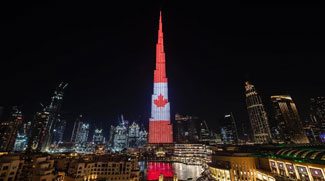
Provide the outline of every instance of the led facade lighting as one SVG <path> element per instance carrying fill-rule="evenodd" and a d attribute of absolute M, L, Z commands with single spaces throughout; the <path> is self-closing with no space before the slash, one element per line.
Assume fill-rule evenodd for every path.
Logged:
<path fill-rule="evenodd" d="M 173 137 L 172 126 L 170 122 L 170 104 L 168 101 L 168 87 L 166 75 L 165 54 L 163 44 L 162 20 L 161 12 L 160 13 L 160 19 L 158 35 L 158 42 L 156 45 L 156 69 L 154 72 L 154 87 L 152 99 L 151 117 L 149 123 L 149 143 L 173 143 Z"/>

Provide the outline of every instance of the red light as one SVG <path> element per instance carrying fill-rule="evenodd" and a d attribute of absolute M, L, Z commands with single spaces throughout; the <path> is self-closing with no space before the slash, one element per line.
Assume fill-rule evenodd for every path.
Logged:
<path fill-rule="evenodd" d="M 149 143 L 172 143 L 173 141 L 173 135 L 172 126 L 170 123 L 170 121 L 149 121 Z"/>
<path fill-rule="evenodd" d="M 168 102 L 168 101 L 166 98 L 165 100 L 163 96 L 161 93 L 158 97 L 158 99 L 154 100 L 154 104 L 158 107 L 164 107 Z"/>
<path fill-rule="evenodd" d="M 158 180 L 161 173 L 162 175 L 163 173 L 164 178 L 172 178 L 174 176 L 173 167 L 171 163 L 152 162 L 151 162 L 148 162 L 147 169 L 147 180 Z"/>
<path fill-rule="evenodd" d="M 22 119 L 22 117 L 17 117 L 17 119 Z"/>

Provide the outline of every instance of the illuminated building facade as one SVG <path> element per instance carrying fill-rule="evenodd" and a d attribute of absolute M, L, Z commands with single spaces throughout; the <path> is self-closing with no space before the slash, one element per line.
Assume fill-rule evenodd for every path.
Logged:
<path fill-rule="evenodd" d="M 22 126 L 23 120 L 22 112 L 15 106 L 14 106 L 11 113 L 10 118 L 6 121 L 1 122 L 0 125 L 0 151 L 13 151 L 15 142 L 19 131 L 21 126 Z"/>
<path fill-rule="evenodd" d="M 53 134 L 57 131 L 53 131 L 56 130 L 60 130 L 60 133 L 62 128 L 66 126 L 61 124 L 65 124 L 65 122 L 59 120 L 59 115 L 63 98 L 64 92 L 64 90 L 68 84 L 66 84 L 60 83 L 58 87 L 56 89 L 52 98 L 51 104 L 46 108 L 49 113 L 48 119 L 48 123 L 46 126 L 46 131 L 44 140 L 41 151 L 44 152 L 49 151 L 51 144 L 53 144 L 55 139 L 54 136 L 58 136 L 60 138 L 56 138 L 56 140 L 60 140 L 61 137 L 61 133 L 57 134 Z"/>
<path fill-rule="evenodd" d="M 89 134 L 89 124 L 85 123 L 83 123 L 80 128 L 76 136 L 75 147 L 76 147 L 76 151 L 80 151 L 81 152 L 85 151 L 87 147 L 87 143 Z"/>
<path fill-rule="evenodd" d="M 30 135 L 28 139 L 28 143 L 27 150 L 31 152 L 37 152 L 41 151 L 42 146 L 44 143 L 45 136 L 47 131 L 48 118 L 49 114 L 47 111 L 43 111 L 41 112 L 37 112 L 36 115 L 35 115 L 31 125 L 31 130 Z"/>
<path fill-rule="evenodd" d="M 245 83 L 246 95 L 246 101 L 247 109 L 252 129 L 253 132 L 254 142 L 260 144 L 265 144 L 270 142 L 271 140 L 271 136 L 269 123 L 266 112 L 264 109 L 264 106 L 262 102 L 261 98 L 255 89 L 254 85 L 248 82 Z"/>
<path fill-rule="evenodd" d="M 203 144 L 175 144 L 174 147 L 173 160 L 176 162 L 185 163 L 183 164 L 200 165 L 204 165 L 211 162 L 211 154 L 212 152 L 210 146 Z"/>
<path fill-rule="evenodd" d="M 325 97 L 324 96 L 320 97 L 310 98 L 310 122 L 311 130 L 310 134 L 312 134 L 314 138 L 315 142 L 325 142 Z"/>
<path fill-rule="evenodd" d="M 94 133 L 92 142 L 95 144 L 103 144 L 105 141 L 105 137 L 103 135 L 103 129 L 95 129 L 95 132 Z"/>
<path fill-rule="evenodd" d="M 271 96 L 271 100 L 273 104 L 274 112 L 274 118 L 278 127 L 280 131 L 280 135 L 281 139 L 282 140 L 287 143 L 297 143 L 295 144 L 304 143 L 309 143 L 309 141 L 304 131 L 303 127 L 302 122 L 298 113 L 298 111 L 292 99 L 289 95 L 274 95 L 276 96 Z"/>
<path fill-rule="evenodd" d="M 71 181 L 96 180 L 105 180 L 128 181 L 140 181 L 140 172 L 138 164 L 136 159 L 132 158 L 122 155 L 123 156 L 109 154 L 107 155 L 85 155 L 84 156 L 78 155 L 69 156 L 69 155 L 57 158 L 57 169 L 65 173 L 64 180 Z"/>
<path fill-rule="evenodd" d="M 31 122 L 24 122 L 20 127 L 18 132 L 14 146 L 14 151 L 25 151 L 27 148 L 28 138 L 30 130 L 31 124 Z"/>
<path fill-rule="evenodd" d="M 141 147 L 145 145 L 146 145 L 147 141 L 147 137 L 148 133 L 147 132 L 142 125 L 141 127 L 136 123 L 134 122 L 129 126 L 128 131 L 128 148 L 136 148 Z"/>
<path fill-rule="evenodd" d="M 191 116 L 187 115 L 188 116 L 183 116 L 179 114 L 176 114 L 175 117 L 175 123 L 173 124 L 174 130 L 174 141 L 179 143 L 190 142 L 197 142 L 199 139 L 199 124 L 200 122 L 198 117 Z"/>
<path fill-rule="evenodd" d="M 63 141 L 64 132 L 66 127 L 66 119 L 65 121 L 61 115 L 58 115 L 57 121 L 56 124 L 55 129 L 53 129 L 53 137 L 52 144 L 56 144 L 55 145 L 62 143 Z"/>
<path fill-rule="evenodd" d="M 142 125 L 140 129 L 139 136 L 137 140 L 137 147 L 141 147 L 145 146 L 148 142 L 148 134 L 147 129 L 146 131 L 143 125 Z"/>
<path fill-rule="evenodd" d="M 244 154 L 221 155 L 212 155 L 212 163 L 209 164 L 209 168 L 211 177 L 215 180 L 233 181 L 240 180 L 245 180 L 268 181 L 276 181 L 275 177 L 269 172 L 265 172 L 264 169 L 258 169 L 261 167 L 259 158 L 250 156 L 243 153 Z"/>
<path fill-rule="evenodd" d="M 205 120 L 204 120 L 200 122 L 199 139 L 200 142 L 210 142 L 214 140 L 214 137 L 209 130 L 208 126 Z"/>
<path fill-rule="evenodd" d="M 81 122 L 82 115 L 79 115 L 79 116 L 74 123 L 74 124 L 71 137 L 70 142 L 71 142 L 75 143 L 76 141 L 77 135 L 78 135 L 81 128 L 83 124 L 82 120 Z"/>
<path fill-rule="evenodd" d="M 113 147 L 113 151 L 117 152 L 122 150 L 128 146 L 128 129 L 125 121 L 123 117 L 122 117 L 121 121 L 119 125 L 115 127 L 114 132 L 115 130 L 114 136 Z"/>
<path fill-rule="evenodd" d="M 223 147 L 215 147 L 212 157 L 212 162 L 209 166 L 211 176 L 216 180 L 255 180 L 259 181 L 292 180 L 303 180 L 308 181 L 315 180 L 325 180 L 325 151 L 324 146 L 314 146 L 310 145 L 306 147 L 295 145 L 290 146 L 292 147 L 273 147 L 267 146 L 263 147 L 251 146 L 243 146 L 237 147 L 233 146 Z"/>
<path fill-rule="evenodd" d="M 151 117 L 149 121 L 149 143 L 173 143 L 173 133 L 172 126 L 170 120 L 170 105 L 168 101 L 168 88 L 166 74 L 165 58 L 165 54 L 163 44 L 162 18 L 161 14 L 160 12 L 160 17 L 158 37 L 158 42 L 156 46 L 156 68 L 154 72 L 154 88 L 152 98 Z"/>
<path fill-rule="evenodd" d="M 270 169 L 272 173 L 281 177 L 292 180 L 325 180 L 325 149 L 303 149 L 285 148 L 276 152 L 273 157 L 268 159 Z"/>
<path fill-rule="evenodd" d="M 148 137 L 148 133 L 143 126 L 143 124 L 141 127 L 135 122 L 128 126 L 128 122 L 121 116 L 120 122 L 119 123 L 116 127 L 112 126 L 111 126 L 109 139 L 108 144 L 108 149 L 109 149 L 114 152 L 118 152 L 121 151 L 126 148 L 137 148 L 142 147 L 147 144 Z"/>
<path fill-rule="evenodd" d="M 134 122 L 129 126 L 128 131 L 128 147 L 131 148 L 136 148 L 137 146 L 137 141 L 139 137 L 140 128 L 138 124 Z"/>
<path fill-rule="evenodd" d="M 234 117 L 232 113 L 228 114 L 226 114 L 219 122 L 221 128 L 220 129 L 220 133 L 222 141 L 225 144 L 234 144 L 238 143 L 238 135 L 236 123 Z"/>

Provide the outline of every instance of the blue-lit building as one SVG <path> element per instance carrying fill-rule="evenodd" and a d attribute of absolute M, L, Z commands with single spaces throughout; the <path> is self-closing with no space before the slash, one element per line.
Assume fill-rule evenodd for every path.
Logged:
<path fill-rule="evenodd" d="M 234 144 L 238 143 L 238 135 L 236 123 L 234 117 L 232 113 L 224 115 L 224 116 L 220 121 L 219 119 L 220 129 L 220 135 L 223 143 L 226 144 Z"/>

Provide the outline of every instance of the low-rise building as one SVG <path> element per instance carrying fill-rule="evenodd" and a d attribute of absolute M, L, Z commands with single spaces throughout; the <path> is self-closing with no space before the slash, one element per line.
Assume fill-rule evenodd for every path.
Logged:
<path fill-rule="evenodd" d="M 49 155 L 41 154 L 8 154 L 0 156 L 0 169 L 1 167 L 0 176 L 0 180 L 6 181 L 13 180 L 22 180 L 20 181 L 30 180 L 51 181 L 58 178 L 57 174 L 54 167 L 54 161 Z"/>
<path fill-rule="evenodd" d="M 140 178 L 140 170 L 136 159 L 132 159 L 128 157 L 124 156 L 108 155 L 94 155 L 88 156 L 79 157 L 70 160 L 64 180 L 71 181 L 87 180 L 100 179 L 109 180 L 130 181 L 138 181 Z"/>
<path fill-rule="evenodd" d="M 21 163 L 21 160 L 20 160 L 18 155 L 4 155 L 0 157 L 0 181 L 6 181 L 15 180 L 15 178 L 17 174 L 19 171 L 19 167 Z"/>
<path fill-rule="evenodd" d="M 211 152 L 210 146 L 203 144 L 175 144 L 174 146 L 174 150 L 173 159 L 174 161 L 183 163 L 188 164 L 196 164 L 200 165 L 205 164 L 211 162 Z"/>
<path fill-rule="evenodd" d="M 215 147 L 212 157 L 212 163 L 209 164 L 210 176 L 216 180 L 264 180 L 268 181 L 281 180 L 302 180 L 307 181 L 311 180 L 320 181 L 325 180 L 325 147 L 321 145 L 297 145 L 293 146 L 288 146 L 284 147 L 276 146 L 252 146 L 230 147 Z"/>

